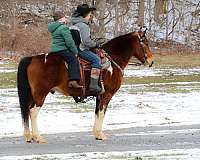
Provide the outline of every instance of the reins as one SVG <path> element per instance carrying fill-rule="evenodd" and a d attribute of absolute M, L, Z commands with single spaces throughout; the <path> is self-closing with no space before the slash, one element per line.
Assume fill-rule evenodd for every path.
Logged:
<path fill-rule="evenodd" d="M 124 71 L 112 58 L 106 53 L 105 52 L 105 56 L 117 67 L 120 71 L 123 77 L 124 74 Z"/>

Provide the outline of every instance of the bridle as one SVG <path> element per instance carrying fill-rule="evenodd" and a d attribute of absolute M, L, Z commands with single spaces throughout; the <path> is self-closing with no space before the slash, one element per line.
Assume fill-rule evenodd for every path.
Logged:
<path fill-rule="evenodd" d="M 141 36 L 140 37 L 139 33 L 136 33 L 137 36 L 139 40 L 140 45 L 144 53 L 144 60 L 146 63 L 147 55 L 147 54 L 144 48 L 144 45 L 147 45 L 143 42 L 146 40 L 145 34 Z M 138 66 L 144 65 L 140 62 L 131 62 L 131 65 Z"/>
<path fill-rule="evenodd" d="M 145 62 L 147 62 L 148 54 L 144 48 L 145 47 L 149 45 L 145 44 L 144 40 L 145 42 L 145 40 L 148 41 L 146 38 L 145 33 L 141 38 L 139 34 L 138 34 L 139 41 L 141 45 L 142 49 L 144 53 L 144 58 Z M 153 64 L 153 61 L 149 66 L 150 68 Z"/>
<path fill-rule="evenodd" d="M 147 39 L 146 38 L 145 34 L 141 36 L 138 34 L 139 41 L 142 49 L 144 53 L 144 58 L 145 62 L 147 58 L 147 53 L 145 49 L 143 48 L 147 45 L 143 42 Z M 141 66 L 142 64 L 138 62 Z"/>

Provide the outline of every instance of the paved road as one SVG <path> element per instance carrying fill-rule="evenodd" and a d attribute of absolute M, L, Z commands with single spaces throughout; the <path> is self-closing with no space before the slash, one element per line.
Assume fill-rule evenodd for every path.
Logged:
<path fill-rule="evenodd" d="M 32 155 L 30 154 L 62 154 L 71 153 L 94 152 L 100 152 L 123 151 L 128 151 L 151 150 L 158 150 L 181 149 L 200 148 L 200 125 L 190 125 L 186 126 L 182 126 L 148 127 L 138 127 L 116 130 L 111 130 L 106 132 L 108 136 L 108 140 L 104 141 L 96 141 L 93 136 L 90 132 L 68 133 L 44 135 L 48 142 L 47 144 L 35 144 L 37 143 L 28 144 L 23 141 L 23 137 L 8 137 L 0 138 L 0 157 L 3 156 Z"/>

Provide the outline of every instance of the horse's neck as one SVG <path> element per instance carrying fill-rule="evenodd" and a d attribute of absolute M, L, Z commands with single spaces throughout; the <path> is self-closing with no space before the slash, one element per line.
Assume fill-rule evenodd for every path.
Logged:
<path fill-rule="evenodd" d="M 136 36 L 134 32 L 134 34 L 129 34 L 122 36 L 116 38 L 112 40 L 106 44 L 104 46 L 106 51 L 107 50 L 110 55 L 117 64 L 123 69 L 128 65 L 129 61 L 130 60 L 132 56 L 134 51 L 132 47 L 134 38 Z"/>
<path fill-rule="evenodd" d="M 120 68 L 124 70 L 125 68 L 128 64 L 131 58 L 131 56 L 129 57 L 125 57 L 127 58 L 120 56 L 122 57 L 118 57 L 114 55 L 111 55 L 111 56 L 115 63 L 117 63 L 120 67 Z"/>
<path fill-rule="evenodd" d="M 136 32 L 132 32 L 134 33 L 131 33 L 117 37 L 118 38 L 115 38 L 103 46 L 105 50 L 107 50 L 110 55 L 115 62 L 123 69 L 127 66 L 132 56 L 136 54 L 133 54 L 136 52 L 134 46 L 133 48 L 133 43 L 138 43 L 138 34 Z"/>

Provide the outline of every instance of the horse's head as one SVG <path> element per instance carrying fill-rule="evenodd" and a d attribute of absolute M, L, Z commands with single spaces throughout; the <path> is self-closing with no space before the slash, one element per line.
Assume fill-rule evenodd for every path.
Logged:
<path fill-rule="evenodd" d="M 137 38 L 138 45 L 135 46 L 137 46 L 137 50 L 136 55 L 134 55 L 137 59 L 145 65 L 149 65 L 150 68 L 153 65 L 154 57 L 153 53 L 151 51 L 149 46 L 149 42 L 147 38 L 146 37 L 146 31 L 147 29 L 140 28 L 141 29 L 137 32 L 134 32 L 134 34 Z"/>
<path fill-rule="evenodd" d="M 146 30 L 141 29 L 137 32 L 134 32 L 119 36 L 119 37 L 114 38 L 107 42 L 108 43 L 103 44 L 102 49 L 104 49 L 114 60 L 118 64 L 123 68 L 127 65 L 129 61 L 133 56 L 137 58 L 142 64 L 147 65 L 147 64 L 151 67 L 153 63 L 154 57 L 153 53 L 150 50 L 149 46 L 149 42 L 146 37 Z"/>

